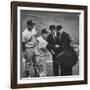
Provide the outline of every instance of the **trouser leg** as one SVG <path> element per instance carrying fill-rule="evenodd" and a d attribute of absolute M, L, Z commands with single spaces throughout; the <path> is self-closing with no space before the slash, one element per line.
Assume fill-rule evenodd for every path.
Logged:
<path fill-rule="evenodd" d="M 27 70 L 25 72 L 27 78 L 29 75 L 29 71 Z"/>
<path fill-rule="evenodd" d="M 73 75 L 72 74 L 72 67 L 66 66 L 61 66 L 61 76 Z"/>
<path fill-rule="evenodd" d="M 33 66 L 35 74 L 35 77 L 38 77 L 38 65 L 37 64 L 35 54 L 33 57 Z"/>
<path fill-rule="evenodd" d="M 30 65 L 27 61 L 25 64 L 25 76 L 28 77 L 29 75 Z"/>
<path fill-rule="evenodd" d="M 37 74 L 41 77 L 43 77 L 47 75 L 47 69 L 46 64 L 46 60 L 44 56 L 42 57 L 43 56 L 38 56 L 36 57 L 37 69 Z"/>
<path fill-rule="evenodd" d="M 25 64 L 25 73 L 27 77 L 30 76 L 30 68 L 33 63 L 34 60 L 35 62 L 35 57 L 34 59 L 35 55 L 34 51 L 35 53 L 34 48 L 29 48 L 31 49 L 26 49 L 25 54 L 24 52 L 25 61 L 26 59 Z"/>
<path fill-rule="evenodd" d="M 59 66 L 58 61 L 56 57 L 57 56 L 53 56 L 53 72 L 54 76 L 59 76 Z"/>
<path fill-rule="evenodd" d="M 42 63 L 42 68 L 41 73 L 42 75 L 40 76 L 46 76 L 47 74 L 47 68 L 45 58 Z"/>

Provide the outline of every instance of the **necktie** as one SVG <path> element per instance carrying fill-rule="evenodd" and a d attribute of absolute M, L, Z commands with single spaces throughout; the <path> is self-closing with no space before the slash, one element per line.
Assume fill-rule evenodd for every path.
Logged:
<path fill-rule="evenodd" d="M 53 34 L 53 37 L 55 41 L 55 34 Z"/>
<path fill-rule="evenodd" d="M 57 40 L 58 38 L 60 42 L 61 40 L 61 35 L 58 31 L 57 34 Z"/>

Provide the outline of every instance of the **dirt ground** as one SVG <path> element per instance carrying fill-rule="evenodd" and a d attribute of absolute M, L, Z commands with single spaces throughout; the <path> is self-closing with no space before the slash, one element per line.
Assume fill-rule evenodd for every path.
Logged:
<path fill-rule="evenodd" d="M 52 64 L 52 60 L 47 60 L 47 69 L 48 75 L 46 76 L 53 76 L 53 69 Z M 79 75 L 79 60 L 78 60 L 75 66 L 71 67 L 73 68 L 72 71 L 73 75 Z M 21 70 L 21 77 L 24 78 L 25 76 L 25 63 L 23 59 Z M 35 74 L 33 66 L 31 66 L 30 69 L 30 77 L 34 77 Z M 61 69 L 59 67 L 59 72 L 61 72 Z"/>

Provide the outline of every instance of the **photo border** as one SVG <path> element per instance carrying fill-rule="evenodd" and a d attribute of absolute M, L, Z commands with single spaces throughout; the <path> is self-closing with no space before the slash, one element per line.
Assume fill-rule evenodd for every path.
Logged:
<path fill-rule="evenodd" d="M 23 88 L 38 87 L 53 86 L 58 86 L 71 85 L 86 84 L 87 84 L 87 6 L 79 5 L 75 5 L 59 4 L 54 4 L 44 3 L 40 3 L 24 2 L 20 2 L 14 1 L 12 2 L 11 3 L 11 88 Z M 17 83 L 17 9 L 18 5 L 20 8 L 21 6 L 26 7 L 30 7 L 43 8 L 47 8 L 62 9 L 66 9 L 79 10 L 83 10 L 84 12 L 84 80 L 71 81 L 55 82 L 40 83 L 20 84 Z"/>

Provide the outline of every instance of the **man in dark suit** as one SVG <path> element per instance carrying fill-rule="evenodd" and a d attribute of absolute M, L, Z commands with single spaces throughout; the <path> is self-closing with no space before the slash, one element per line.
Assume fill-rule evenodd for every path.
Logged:
<path fill-rule="evenodd" d="M 56 30 L 55 25 L 50 25 L 49 28 L 51 32 L 48 36 L 47 40 L 48 42 L 47 48 L 48 48 L 52 55 L 53 61 L 53 72 L 54 76 L 59 76 L 59 66 L 56 56 L 57 55 L 56 48 L 58 48 L 60 46 L 56 44 L 57 40 L 56 42 Z"/>
<path fill-rule="evenodd" d="M 57 48 L 56 51 L 58 62 L 60 64 L 61 70 L 61 75 L 63 76 L 68 75 L 72 75 L 72 68 L 74 64 L 75 66 L 77 59 L 78 61 L 77 55 L 74 49 L 71 45 L 71 39 L 68 33 L 67 33 L 63 31 L 63 27 L 60 25 L 58 25 L 57 28 L 57 33 L 56 44 L 60 46 L 60 47 Z"/>
<path fill-rule="evenodd" d="M 51 30 L 51 35 L 50 33 L 47 39 L 48 43 L 47 47 L 51 53 L 53 57 L 53 68 L 54 76 L 58 76 L 59 74 L 59 64 L 61 68 L 61 75 L 63 76 L 68 75 L 72 75 L 72 66 L 75 65 L 75 64 L 77 60 L 77 55 L 75 51 L 71 45 L 70 46 L 71 42 L 71 39 L 68 33 L 64 32 L 63 29 L 62 25 L 57 25 L 56 29 L 55 26 L 56 25 L 50 25 L 49 29 Z"/>

